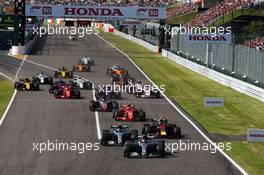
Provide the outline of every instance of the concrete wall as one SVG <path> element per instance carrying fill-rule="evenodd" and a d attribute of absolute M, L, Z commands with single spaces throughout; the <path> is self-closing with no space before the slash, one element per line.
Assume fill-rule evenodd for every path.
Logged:
<path fill-rule="evenodd" d="M 12 46 L 11 53 L 11 55 L 22 55 L 27 54 L 30 49 L 34 44 L 37 39 L 38 39 L 38 35 L 34 35 L 36 36 L 31 40 L 24 46 Z"/>
<path fill-rule="evenodd" d="M 151 44 L 147 42 L 137 38 L 130 35 L 128 35 L 124 33 L 120 32 L 116 30 L 115 29 L 115 34 L 122 37 L 132 41 L 138 44 L 143 46 L 144 47 L 145 47 L 153 52 L 154 52 L 158 53 L 159 51 L 159 47 Z"/>

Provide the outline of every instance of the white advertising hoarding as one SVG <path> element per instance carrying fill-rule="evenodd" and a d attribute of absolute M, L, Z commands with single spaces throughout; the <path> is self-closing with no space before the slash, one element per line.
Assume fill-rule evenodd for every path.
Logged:
<path fill-rule="evenodd" d="M 249 128 L 247 134 L 247 141 L 260 142 L 264 142 L 264 129 L 261 129 Z"/>
<path fill-rule="evenodd" d="M 121 7 L 99 6 L 77 6 L 55 5 L 37 5 L 27 4 L 26 7 L 26 16 L 49 17 L 57 17 L 80 18 L 100 18 L 123 19 L 129 18 L 134 19 L 162 19 L 166 17 L 166 8 L 160 7 L 156 8 L 148 7 L 135 7 L 131 6 L 125 7 Z"/>
<path fill-rule="evenodd" d="M 200 43 L 204 43 L 221 44 L 231 44 L 232 42 L 232 35 L 230 34 L 215 34 L 217 35 L 211 34 L 185 34 L 184 37 L 185 42 Z"/>

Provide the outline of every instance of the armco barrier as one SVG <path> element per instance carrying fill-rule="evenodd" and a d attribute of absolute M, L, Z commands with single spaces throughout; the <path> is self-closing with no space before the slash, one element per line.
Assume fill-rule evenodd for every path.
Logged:
<path fill-rule="evenodd" d="M 264 102 L 264 89 L 255 86 L 250 84 L 234 78 L 218 72 L 198 64 L 181 57 L 173 53 L 166 50 L 162 50 L 162 56 L 163 56 L 170 59 L 178 64 L 179 64 L 189 69 L 202 75 L 219 83 L 234 89 L 240 92 L 250 96 Z"/>
<path fill-rule="evenodd" d="M 137 38 L 130 35 L 128 35 L 119 31 L 116 30 L 115 33 L 117 35 L 132 41 L 136 43 L 145 47 L 153 52 L 154 52 L 158 53 L 159 51 L 159 47 L 151 44 L 147 42 Z"/>

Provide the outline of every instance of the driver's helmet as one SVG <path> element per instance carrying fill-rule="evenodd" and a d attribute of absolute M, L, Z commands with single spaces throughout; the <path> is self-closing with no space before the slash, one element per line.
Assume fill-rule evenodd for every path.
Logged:
<path fill-rule="evenodd" d="M 107 87 L 107 91 L 111 90 L 112 87 L 110 86 L 105 86 Z"/>
<path fill-rule="evenodd" d="M 122 125 L 118 125 L 117 130 L 117 131 L 121 131 L 123 129 Z"/>
<path fill-rule="evenodd" d="M 107 97 L 106 96 L 102 96 L 101 100 L 102 98 L 102 101 L 106 102 L 107 101 Z"/>
<path fill-rule="evenodd" d="M 145 135 L 144 135 L 141 140 L 142 143 L 145 143 L 147 141 L 148 137 Z"/>
<path fill-rule="evenodd" d="M 168 120 L 166 118 L 162 117 L 160 118 L 159 119 L 159 124 L 162 124 L 167 125 L 168 124 Z"/>

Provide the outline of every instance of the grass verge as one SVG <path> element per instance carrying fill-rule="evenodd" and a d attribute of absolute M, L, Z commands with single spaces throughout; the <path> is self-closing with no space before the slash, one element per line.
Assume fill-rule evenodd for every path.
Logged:
<path fill-rule="evenodd" d="M 158 85 L 165 84 L 166 86 L 166 95 L 171 98 L 173 98 L 201 124 L 210 132 L 228 135 L 235 135 L 246 134 L 247 128 L 251 127 L 260 128 L 264 128 L 264 122 L 263 118 L 264 114 L 264 103 L 248 96 L 240 93 L 232 89 L 217 83 L 209 79 L 199 75 L 163 57 L 159 54 L 153 53 L 139 45 L 130 41 L 114 35 L 106 33 L 101 33 L 100 35 L 115 46 L 123 51 Z M 232 150 L 227 153 L 241 165 L 252 175 L 262 175 L 263 171 L 264 143 L 232 142 Z M 203 104 L 204 100 L 204 97 L 224 97 L 225 103 L 224 107 L 220 108 L 205 108 Z"/>
<path fill-rule="evenodd" d="M 14 91 L 13 87 L 13 83 L 11 81 L 0 79 L 0 118 L 1 118 L 9 102 Z"/>
<path fill-rule="evenodd" d="M 250 175 L 263 175 L 264 171 L 264 144 L 262 143 L 257 143 L 239 142 L 232 142 L 232 148 L 230 152 L 227 153 L 238 162 L 241 166 L 245 168 Z"/>

